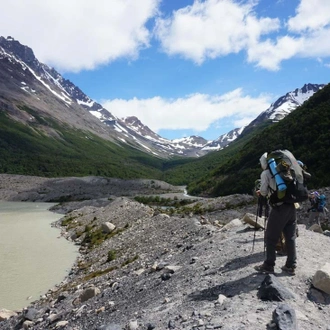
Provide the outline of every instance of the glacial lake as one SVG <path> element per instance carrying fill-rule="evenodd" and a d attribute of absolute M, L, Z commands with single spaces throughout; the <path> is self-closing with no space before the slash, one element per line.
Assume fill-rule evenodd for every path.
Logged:
<path fill-rule="evenodd" d="M 70 270 L 78 255 L 78 247 L 64 238 L 60 236 L 60 230 L 51 226 L 51 223 L 60 219 L 64 215 L 50 212 L 49 208 L 56 204 L 50 203 L 12 202 L 0 201 L 0 308 L 15 310 L 28 306 L 32 301 L 37 300 L 49 290 L 62 281 Z"/>

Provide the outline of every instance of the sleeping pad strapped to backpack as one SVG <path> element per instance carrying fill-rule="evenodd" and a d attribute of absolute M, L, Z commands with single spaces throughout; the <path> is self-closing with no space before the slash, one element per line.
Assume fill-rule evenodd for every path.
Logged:
<path fill-rule="evenodd" d="M 307 188 L 304 183 L 303 171 L 293 154 L 288 150 L 275 150 L 268 154 L 267 158 L 268 164 L 273 163 L 269 169 L 276 181 L 277 190 L 272 193 L 270 197 L 270 203 L 274 205 L 280 202 L 289 203 L 293 203 L 300 202 L 304 201 L 308 199 L 308 192 Z M 274 160 L 276 164 L 276 169 L 274 166 Z"/>

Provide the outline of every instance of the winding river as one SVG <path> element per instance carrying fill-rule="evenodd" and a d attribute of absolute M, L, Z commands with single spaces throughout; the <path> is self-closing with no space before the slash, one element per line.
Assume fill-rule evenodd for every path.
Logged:
<path fill-rule="evenodd" d="M 68 241 L 60 236 L 60 230 L 51 226 L 51 223 L 59 219 L 63 216 L 49 211 L 48 209 L 55 204 L 49 203 L 9 202 L 0 201 L 0 308 L 15 310 L 25 307 L 32 301 L 38 299 L 50 289 L 61 282 L 68 273 L 72 266 L 78 254 L 78 247 Z"/>

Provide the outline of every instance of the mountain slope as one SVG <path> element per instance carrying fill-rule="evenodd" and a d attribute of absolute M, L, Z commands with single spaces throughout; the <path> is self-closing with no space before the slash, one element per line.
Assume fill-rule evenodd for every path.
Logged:
<path fill-rule="evenodd" d="M 36 59 L 31 48 L 22 45 L 11 37 L 0 37 L 0 87 L 1 96 L 0 100 L 5 108 L 14 108 L 11 104 L 20 101 L 22 105 L 26 105 L 57 119 L 74 127 L 89 130 L 104 138 L 115 142 L 132 146 L 157 157 L 167 158 L 174 156 L 199 157 L 208 152 L 200 149 L 208 141 L 197 137 L 191 137 L 192 140 L 203 140 L 203 142 L 193 143 L 188 143 L 184 141 L 173 141 L 162 138 L 141 123 L 137 124 L 138 119 L 134 120 L 132 118 L 120 119 L 89 97 L 70 81 L 63 78 L 56 70 L 41 63 Z M 17 109 L 10 114 L 13 118 L 18 119 L 28 125 L 28 116 Z"/>
<path fill-rule="evenodd" d="M 219 161 L 219 166 L 212 172 L 207 173 L 204 177 L 188 185 L 188 191 L 192 194 L 206 194 L 214 196 L 225 195 L 231 193 L 250 193 L 254 185 L 254 181 L 260 176 L 261 169 L 258 163 L 260 157 L 263 152 L 281 148 L 286 148 L 293 152 L 297 159 L 301 159 L 307 166 L 313 177 L 308 184 L 309 188 L 316 187 L 329 186 L 330 182 L 330 174 L 328 170 L 330 166 L 329 154 L 330 150 L 330 83 L 316 93 L 307 101 L 293 112 L 279 122 L 265 128 L 253 136 L 243 137 L 234 142 L 227 148 L 229 153 L 231 148 L 237 148 L 235 154 L 233 151 L 230 157 Z"/>
<path fill-rule="evenodd" d="M 282 120 L 293 108 L 324 86 L 309 84 L 288 94 L 278 100 L 246 128 L 234 130 L 214 141 L 207 141 L 201 137 L 195 136 L 170 141 L 162 138 L 147 127 L 137 117 L 117 118 L 82 92 L 78 87 L 62 77 L 53 69 L 39 62 L 35 57 L 32 50 L 11 38 L 0 37 L 0 119 L 1 123 L 0 152 L 2 160 L 0 168 L 4 173 L 10 173 L 47 176 L 92 175 L 116 176 L 123 178 L 141 177 L 162 179 L 173 184 L 184 185 L 190 183 L 190 191 L 195 194 L 214 193 L 212 185 L 219 180 L 211 180 L 213 171 L 217 171 L 222 165 L 238 156 L 247 143 L 269 126 L 274 126 L 273 120 Z M 281 118 L 278 114 L 280 109 L 283 114 Z M 217 152 L 208 152 L 219 149 L 224 149 Z"/>
<path fill-rule="evenodd" d="M 168 140 L 161 137 L 142 124 L 138 118 L 130 117 L 119 119 L 106 109 L 86 95 L 81 89 L 68 80 L 64 79 L 56 70 L 41 63 L 36 59 L 31 48 L 22 45 L 11 37 L 0 37 L 0 75 L 3 79 L 0 83 L 1 94 L 6 100 L 5 106 L 11 107 L 9 103 L 19 100 L 29 107 L 35 107 L 38 111 L 45 112 L 56 119 L 75 127 L 92 131 L 103 138 L 132 146 L 157 157 L 167 158 L 175 156 L 186 157 L 200 157 L 212 151 L 223 149 L 249 129 L 244 127 L 235 129 L 221 136 L 213 141 L 207 141 L 203 138 L 198 136 L 192 136 L 182 139 Z M 277 120 L 282 118 L 323 86 L 309 84 L 301 88 L 287 94 L 279 99 L 250 125 L 254 126 L 262 121 L 275 118 Z M 28 124 L 26 114 L 15 111 L 15 115 Z M 282 111 L 282 116 L 273 115 Z"/>

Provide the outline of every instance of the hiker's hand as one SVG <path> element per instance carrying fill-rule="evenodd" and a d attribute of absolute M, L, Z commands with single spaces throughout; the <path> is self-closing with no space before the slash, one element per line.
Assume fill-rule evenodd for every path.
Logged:
<path fill-rule="evenodd" d="M 256 193 L 259 197 L 261 195 L 260 190 L 257 190 Z"/>

